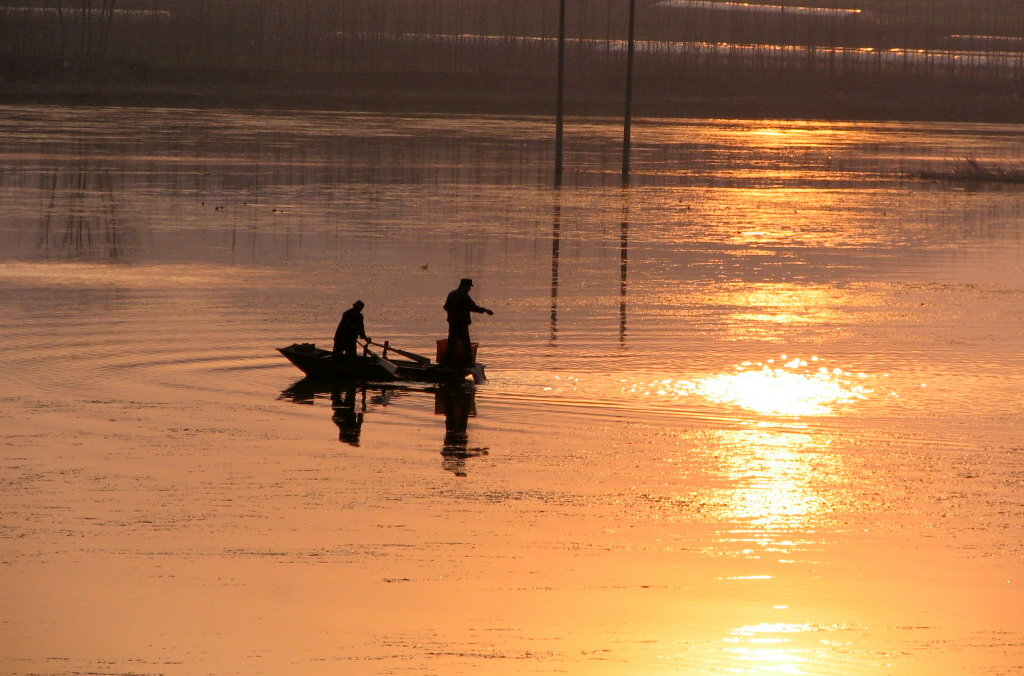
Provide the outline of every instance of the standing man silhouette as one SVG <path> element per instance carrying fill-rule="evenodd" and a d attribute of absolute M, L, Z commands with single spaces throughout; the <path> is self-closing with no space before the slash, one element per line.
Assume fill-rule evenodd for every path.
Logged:
<path fill-rule="evenodd" d="M 477 305 L 468 294 L 473 285 L 472 279 L 463 278 L 457 288 L 448 294 L 444 307 L 447 313 L 447 319 L 449 327 L 447 347 L 442 363 L 447 366 L 454 366 L 471 367 L 476 365 L 472 351 L 469 329 L 471 322 L 470 314 L 474 312 L 490 315 L 494 314 L 492 310 Z M 462 363 L 459 363 L 460 349 L 461 348 Z"/>
<path fill-rule="evenodd" d="M 365 333 L 363 315 L 361 314 L 364 304 L 361 300 L 357 300 L 350 309 L 343 313 L 334 337 L 333 353 L 335 358 L 343 356 L 357 356 L 356 347 L 356 339 L 360 337 L 365 341 L 370 342 Z"/>

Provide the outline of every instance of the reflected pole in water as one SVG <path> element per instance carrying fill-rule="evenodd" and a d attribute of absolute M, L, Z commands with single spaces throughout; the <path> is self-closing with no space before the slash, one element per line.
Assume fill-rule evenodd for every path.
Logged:
<path fill-rule="evenodd" d="M 562 186 L 563 162 L 563 138 L 564 116 L 564 70 L 565 48 L 565 6 L 566 0 L 559 0 L 559 29 L 557 47 L 557 85 L 556 108 L 555 157 L 554 184 L 556 188 Z"/>
<path fill-rule="evenodd" d="M 622 220 L 620 226 L 620 309 L 619 340 L 621 345 L 625 345 L 627 321 L 626 303 L 627 289 L 628 251 L 629 217 L 629 209 L 628 194 L 624 190 L 623 199 Z"/>
<path fill-rule="evenodd" d="M 633 74 L 635 23 L 635 0 L 629 0 L 629 17 L 628 26 L 625 101 L 623 136 L 622 167 L 622 187 L 629 186 L 631 131 L 632 105 Z"/>
<path fill-rule="evenodd" d="M 550 331 L 550 344 L 554 344 L 557 338 L 558 292 L 560 235 L 561 205 L 561 191 L 556 189 L 556 200 L 553 210 L 551 280 Z"/>

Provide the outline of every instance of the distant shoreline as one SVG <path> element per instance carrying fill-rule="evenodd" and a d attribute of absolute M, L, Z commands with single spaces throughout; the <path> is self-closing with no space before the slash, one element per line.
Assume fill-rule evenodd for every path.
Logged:
<path fill-rule="evenodd" d="M 362 86 L 358 82 L 334 87 L 286 86 L 254 83 L 98 82 L 53 81 L 45 82 L 5 82 L 0 89 L 0 105 L 118 106 L 199 108 L 298 109 L 395 113 L 529 115 L 555 115 L 555 94 L 553 86 L 550 97 L 542 97 L 507 82 L 498 87 L 481 82 L 421 82 L 419 87 L 408 87 L 406 82 L 394 78 Z M 921 121 L 997 123 L 1024 123 L 1024 96 L 946 97 L 935 95 L 913 95 L 889 99 L 824 91 L 803 94 L 697 95 L 656 95 L 646 91 L 640 82 L 632 114 L 639 117 L 687 118 L 790 119 L 873 121 Z M 622 116 L 624 109 L 623 99 L 601 91 L 584 97 L 569 91 L 566 96 L 565 113 L 569 117 Z"/>
<path fill-rule="evenodd" d="M 628 48 L 633 45 L 634 115 L 673 118 L 711 118 L 989 122 L 1024 123 L 1024 44 L 1011 36 L 1021 13 L 1004 0 L 977 0 L 969 9 L 961 2 L 909 0 L 896 9 L 884 0 L 863 0 L 861 9 L 811 8 L 799 0 L 778 0 L 772 3 L 637 2 L 635 22 L 619 0 L 578 3 L 568 8 L 560 40 L 558 3 L 536 0 L 508 3 L 480 0 L 355 0 L 296 3 L 253 2 L 105 3 L 21 1 L 0 9 L 0 102 L 219 108 L 348 110 L 435 114 L 554 115 L 559 63 L 565 87 L 567 116 L 623 116 Z M 632 43 L 627 40 L 629 25 L 640 29 Z"/>

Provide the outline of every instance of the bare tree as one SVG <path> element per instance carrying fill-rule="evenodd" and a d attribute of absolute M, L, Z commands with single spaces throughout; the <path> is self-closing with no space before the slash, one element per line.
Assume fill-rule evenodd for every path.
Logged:
<path fill-rule="evenodd" d="M 60 32 L 59 58 L 62 64 L 80 66 L 95 64 L 105 58 L 116 11 L 117 0 L 100 0 L 95 7 L 93 0 L 49 0 L 50 6 L 55 12 Z"/>

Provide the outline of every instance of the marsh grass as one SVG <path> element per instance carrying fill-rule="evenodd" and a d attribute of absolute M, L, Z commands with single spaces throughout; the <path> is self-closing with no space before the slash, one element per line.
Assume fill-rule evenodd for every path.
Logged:
<path fill-rule="evenodd" d="M 911 174 L 916 178 L 955 182 L 1024 183 L 1024 169 L 1017 168 L 1009 169 L 1003 167 L 984 165 L 973 158 L 965 158 L 956 162 L 951 168 L 935 170 L 922 170 Z"/>

